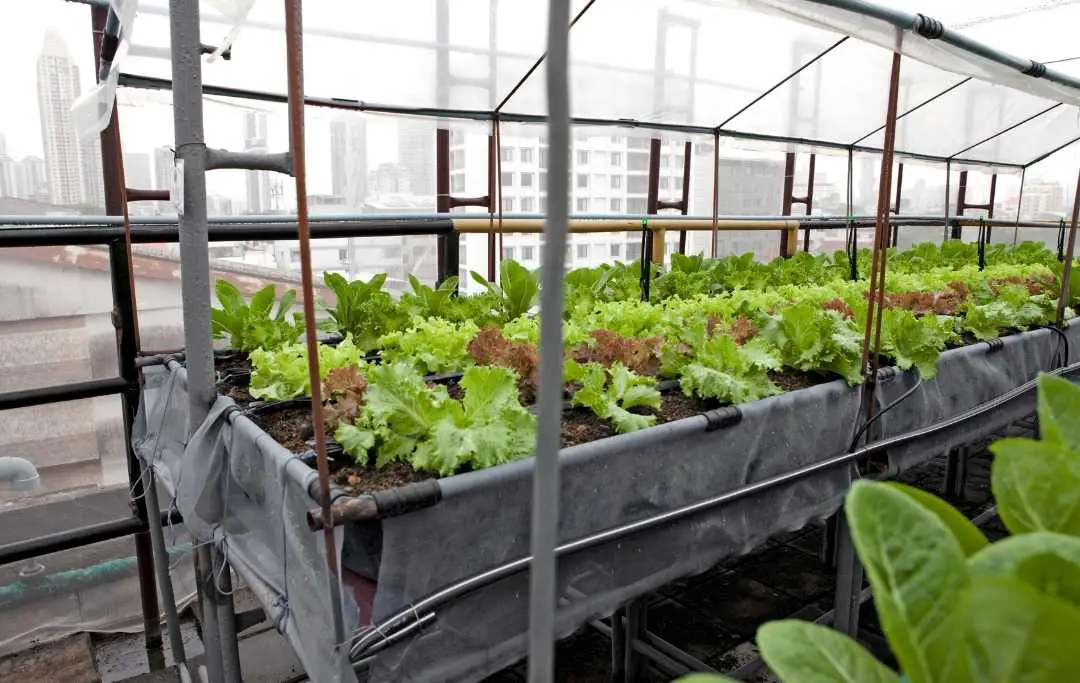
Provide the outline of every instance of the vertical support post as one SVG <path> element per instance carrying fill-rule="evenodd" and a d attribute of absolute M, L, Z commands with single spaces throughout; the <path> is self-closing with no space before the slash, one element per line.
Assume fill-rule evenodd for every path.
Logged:
<path fill-rule="evenodd" d="M 950 239 L 950 227 L 952 224 L 950 212 L 950 203 L 951 195 L 950 191 L 951 177 L 951 160 L 946 160 L 945 173 L 946 177 L 945 181 L 944 200 L 945 204 L 944 213 L 944 232 L 943 241 Z"/>
<path fill-rule="evenodd" d="M 182 165 L 183 199 L 182 212 L 178 217 L 180 254 L 184 267 L 182 274 L 183 319 L 189 395 L 188 435 L 192 434 L 205 420 L 216 395 L 210 320 L 210 283 L 206 194 L 206 149 L 203 130 L 202 84 L 198 4 L 183 0 L 170 0 L 170 33 L 172 49 L 172 85 L 176 162 Z M 213 681 L 239 681 L 238 655 L 235 633 L 227 633 L 230 619 L 218 617 L 222 611 L 232 611 L 232 604 L 218 590 L 214 574 L 216 553 L 207 545 L 200 545 L 196 559 L 196 569 L 201 590 L 202 623 L 209 674 Z"/>
<path fill-rule="evenodd" d="M 113 300 L 113 317 L 120 375 L 133 387 L 120 394 L 125 452 L 133 513 L 145 523 L 150 519 L 140 464 L 131 444 L 131 430 L 139 398 L 138 373 L 135 362 L 138 351 L 137 309 L 129 250 L 126 241 L 109 242 L 111 292 Z M 134 535 L 144 633 L 144 641 L 150 671 L 164 669 L 164 656 L 154 571 L 155 567 L 152 544 L 148 532 L 141 532 Z M 126 215 L 124 192 L 125 185 L 117 108 L 115 102 L 108 126 L 100 135 L 106 214 L 111 215 Z M 109 11 L 107 7 L 96 6 L 91 9 L 95 65 L 100 61 L 101 41 Z"/>
<path fill-rule="evenodd" d="M 490 220 L 490 227 L 488 236 L 487 271 L 488 281 L 496 281 L 496 255 L 497 247 L 494 226 L 494 220 L 497 185 L 501 184 L 501 179 L 496 179 L 496 159 L 499 152 L 497 145 L 497 138 L 493 131 L 488 138 L 488 209 Z M 502 254 L 498 253 L 498 259 L 502 260 Z"/>
<path fill-rule="evenodd" d="M 791 217 L 794 204 L 802 204 L 805 208 L 805 215 L 811 215 L 812 209 L 814 180 L 816 168 L 816 155 L 812 153 L 809 158 L 807 194 L 801 198 L 794 195 L 794 178 L 796 167 L 796 153 L 788 152 L 785 156 L 785 174 L 784 178 L 782 214 Z M 781 246 L 780 255 L 786 258 L 792 256 L 797 249 L 797 230 L 793 231 L 785 230 L 781 236 Z M 806 225 L 804 232 L 803 247 L 805 252 L 810 250 L 810 228 Z"/>
<path fill-rule="evenodd" d="M 836 587 L 834 629 L 853 638 L 857 637 L 859 626 L 859 615 L 863 573 L 863 568 L 855 550 L 846 516 L 842 512 L 836 515 L 837 542 L 836 555 Z"/>
<path fill-rule="evenodd" d="M 691 169 L 692 144 L 689 140 L 684 143 L 684 159 L 682 179 L 682 189 L 680 205 L 682 215 L 688 215 Z M 679 238 L 678 249 L 680 254 L 685 255 L 687 243 L 687 230 L 679 230 Z"/>
<path fill-rule="evenodd" d="M 716 259 L 718 248 L 718 228 L 719 206 L 719 131 L 714 131 L 714 140 L 713 171 L 712 198 L 712 220 L 711 243 L 711 257 Z"/>
<path fill-rule="evenodd" d="M 611 618 L 611 663 L 612 681 L 620 683 L 626 679 L 627 649 L 627 632 L 625 627 L 627 611 L 626 607 L 617 608 Z"/>
<path fill-rule="evenodd" d="M 549 0 L 546 87 L 548 107 L 548 138 L 550 142 L 549 206 L 545 228 L 547 247 L 544 252 L 540 298 L 540 347 L 537 445 L 532 489 L 529 631 L 529 683 L 550 683 L 553 677 L 555 622 L 557 605 L 558 565 L 555 549 L 557 545 L 560 501 L 560 464 L 558 458 L 562 403 L 564 277 L 567 237 L 570 158 L 569 28 L 570 20 L 569 0 Z"/>
<path fill-rule="evenodd" d="M 302 0 L 284 0 L 286 45 L 289 135 L 295 185 L 301 269 L 303 314 L 305 323 L 305 341 L 307 350 L 312 422 L 314 435 L 321 509 L 325 520 L 323 540 L 334 631 L 333 636 L 335 644 L 344 642 L 345 632 L 342 608 L 337 549 L 331 509 L 331 496 L 325 425 L 321 393 L 318 346 L 315 313 L 315 299 L 311 255 L 311 232 L 309 220 L 306 178 L 305 115 L 304 109 Z"/>
<path fill-rule="evenodd" d="M 650 142 L 649 166 L 647 204 L 646 214 L 653 217 L 658 212 L 659 192 L 660 159 L 661 151 L 661 139 L 653 138 Z M 653 230 L 651 259 L 654 263 L 663 265 L 665 261 L 665 246 L 666 230 L 660 229 Z"/>
<path fill-rule="evenodd" d="M 993 214 L 996 194 L 997 173 L 993 173 L 990 179 L 989 200 L 985 203 L 971 203 L 967 201 L 968 171 L 964 170 L 960 174 L 957 201 L 957 215 L 962 217 L 967 209 L 981 209 L 987 211 L 986 218 L 993 218 Z M 962 239 L 962 226 L 958 224 L 953 227 L 952 239 Z M 987 229 L 985 236 L 986 241 L 989 241 L 989 229 Z"/>
<path fill-rule="evenodd" d="M 1022 204 L 1026 178 L 1026 166 L 1021 172 L 1020 186 L 1018 196 L 1017 210 L 1015 219 L 1016 225 L 1014 228 L 1013 244 L 1014 248 L 1018 242 L 1018 238 L 1019 224 L 1021 216 Z"/>
<path fill-rule="evenodd" d="M 636 651 L 634 644 L 645 631 L 646 605 L 644 600 L 639 599 L 630 603 L 626 609 L 625 629 L 624 670 L 624 683 L 637 683 L 640 679 L 642 672 L 642 658 Z"/>
<path fill-rule="evenodd" d="M 866 419 L 871 420 L 874 408 L 874 391 L 881 347 L 882 316 L 880 306 L 884 301 L 890 197 L 892 186 L 891 178 L 894 156 L 896 121 L 901 57 L 899 52 L 894 52 L 891 70 L 879 183 L 874 246 L 871 264 L 866 324 L 862 349 L 861 364 L 865 378 L 863 386 L 866 409 Z"/>
<path fill-rule="evenodd" d="M 901 210 L 901 205 L 903 181 L 903 175 L 904 165 L 901 161 L 897 166 L 896 194 L 893 207 L 891 212 L 898 216 Z M 899 225 L 893 225 L 891 229 L 890 246 L 897 247 L 898 241 Z"/>
<path fill-rule="evenodd" d="M 783 184 L 782 215 L 786 217 L 791 216 L 793 205 L 794 179 L 796 155 L 792 152 L 788 152 L 785 156 L 784 183 Z M 780 252 L 780 256 L 787 258 L 794 254 L 795 249 L 795 245 L 791 243 L 789 231 L 785 230 L 781 233 Z"/>
<path fill-rule="evenodd" d="M 807 193 L 804 199 L 802 200 L 805 205 L 805 213 L 807 216 L 811 215 L 813 198 L 815 176 L 816 164 L 816 154 L 811 153 L 809 161 L 808 178 Z M 803 249 L 806 253 L 810 251 L 810 228 L 808 225 L 804 230 L 804 238 Z M 795 201 L 799 201 L 796 197 Z"/>
<path fill-rule="evenodd" d="M 1061 293 L 1058 302 L 1056 322 L 1059 328 L 1063 325 L 1065 310 L 1069 303 L 1069 297 L 1071 285 L 1071 273 L 1075 252 L 1077 226 L 1080 215 L 1080 173 L 1078 173 L 1077 185 L 1067 241 L 1065 256 L 1063 264 Z"/>
<path fill-rule="evenodd" d="M 450 178 L 449 145 L 450 131 L 440 127 L 436 132 L 436 212 L 441 213 L 450 213 Z M 446 279 L 459 273 L 457 268 L 450 269 L 449 241 L 441 234 L 437 239 L 437 284 L 441 285 Z"/>

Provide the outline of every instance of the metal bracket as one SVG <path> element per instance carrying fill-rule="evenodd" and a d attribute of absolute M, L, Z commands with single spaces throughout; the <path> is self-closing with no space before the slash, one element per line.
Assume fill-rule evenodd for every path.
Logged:
<path fill-rule="evenodd" d="M 219 149 L 206 148 L 206 170 L 231 169 L 270 171 L 292 176 L 293 171 L 292 156 L 290 152 L 271 154 L 247 152 L 237 152 Z"/>

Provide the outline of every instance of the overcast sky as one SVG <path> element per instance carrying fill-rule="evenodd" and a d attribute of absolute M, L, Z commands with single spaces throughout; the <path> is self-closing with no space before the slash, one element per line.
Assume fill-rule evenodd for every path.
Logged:
<path fill-rule="evenodd" d="M 791 70 L 793 42 L 801 40 L 812 53 L 837 39 L 827 32 L 762 15 L 729 9 L 732 3 L 709 0 L 598 0 L 574 30 L 572 48 L 579 80 L 574 90 L 575 115 L 687 120 L 687 115 L 655 110 L 651 97 L 640 96 L 640 88 L 651 87 L 659 10 L 699 22 L 697 76 L 706 82 L 697 89 L 689 123 L 714 126 Z M 356 0 L 309 0 L 305 4 L 306 93 L 412 106 L 434 105 L 434 53 L 409 42 L 435 40 L 435 0 L 360 1 Z M 5 106 L 0 109 L 0 134 L 4 134 L 10 156 L 42 155 L 36 88 L 36 62 L 48 27 L 61 33 L 79 67 L 85 90 L 93 84 L 89 8 L 56 0 L 20 2 L 17 18 L 0 22 L 0 39 L 5 58 L 0 80 Z M 1016 54 L 1046 60 L 1080 56 L 1074 30 L 1080 25 L 1080 0 L 884 0 L 906 11 L 922 10 L 976 37 Z M 791 124 L 788 97 L 773 98 L 753 108 L 729 127 L 781 135 L 810 125 L 815 136 L 848 142 L 880 125 L 888 56 L 883 50 L 849 42 L 845 56 L 829 63 L 817 122 Z M 285 92 L 284 41 L 276 27 L 283 23 L 282 1 L 257 0 L 251 18 L 260 27 L 241 31 L 232 61 L 205 65 L 204 82 L 280 92 Z M 496 23 L 499 99 L 543 50 L 546 2 L 535 0 L 500 0 Z M 146 152 L 173 141 L 168 93 L 123 92 L 122 124 L 126 152 Z M 487 73 L 487 57 L 468 50 L 488 47 L 489 0 L 450 0 L 450 43 L 467 49 L 451 57 L 451 72 L 481 77 Z M 328 111 L 309 110 L 309 161 L 311 192 L 329 192 Z M 230 103 L 209 103 L 206 108 L 207 144 L 237 149 L 242 146 L 242 110 Z M 167 18 L 152 9 L 164 7 L 164 0 L 142 0 L 133 42 L 137 46 L 168 46 Z M 912 63 L 906 69 L 907 102 L 915 103 L 959 78 Z M 369 164 L 397 160 L 396 128 L 391 120 L 369 118 Z M 507 111 L 544 112 L 542 67 L 506 106 Z M 1040 166 L 1031 174 L 1072 184 L 1080 158 L 1075 148 Z M 665 54 L 669 73 L 688 73 L 688 49 L 675 28 Z M 124 71 L 169 77 L 168 61 L 129 54 Z M 270 112 L 270 149 L 284 149 L 287 139 L 283 107 L 254 104 Z M 488 109 L 488 95 L 479 89 L 457 88 L 450 106 Z M 230 27 L 212 19 L 214 3 L 204 0 L 203 42 L 215 43 Z M 225 175 L 211 183 L 211 191 L 242 197 L 241 175 Z M 393 39 L 361 42 L 332 35 L 341 30 Z M 833 181 L 842 182 L 843 162 L 824 164 Z M 1063 70 L 1080 75 L 1080 60 L 1062 65 Z M 618 76 L 601 65 L 616 65 L 631 70 Z M 981 21 L 999 15 L 1006 20 Z"/>

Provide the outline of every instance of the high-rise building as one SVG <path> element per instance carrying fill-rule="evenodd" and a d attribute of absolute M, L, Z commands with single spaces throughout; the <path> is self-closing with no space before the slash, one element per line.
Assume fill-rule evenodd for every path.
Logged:
<path fill-rule="evenodd" d="M 51 29 L 46 32 L 42 51 L 37 63 L 37 81 L 42 140 L 48 175 L 48 189 L 51 203 L 61 205 L 73 205 L 81 203 L 84 198 L 83 171 L 83 150 L 76 135 L 72 115 L 72 105 L 80 92 L 79 76 L 78 71 L 62 38 L 56 31 Z"/>
<path fill-rule="evenodd" d="M 6 140 L 2 134 L 0 134 L 0 197 L 15 197 L 15 161 L 7 156 L 6 144 Z"/>
<path fill-rule="evenodd" d="M 267 213 L 275 211 L 277 207 L 274 198 L 274 184 L 268 171 L 246 171 L 246 212 L 251 213 Z M 245 113 L 244 132 L 244 152 L 264 154 L 268 153 L 267 130 L 267 117 L 265 112 L 251 110 Z"/>
<path fill-rule="evenodd" d="M 402 119 L 398 124 L 398 162 L 408 170 L 411 193 L 421 197 L 430 197 L 435 195 L 435 145 L 436 133 L 435 128 L 429 121 Z"/>
<path fill-rule="evenodd" d="M 47 165 L 42 157 L 30 156 L 15 163 L 14 178 L 15 189 L 13 196 L 23 199 L 44 202 L 49 202 L 50 198 Z"/>
<path fill-rule="evenodd" d="M 342 199 L 340 211 L 359 211 L 363 208 L 368 196 L 368 177 L 366 123 L 362 118 L 353 116 L 332 121 L 330 125 L 331 153 L 332 194 Z"/>
<path fill-rule="evenodd" d="M 100 139 L 96 135 L 80 141 L 80 156 L 82 168 L 82 200 L 84 204 L 104 210 L 104 182 L 101 155 Z"/>

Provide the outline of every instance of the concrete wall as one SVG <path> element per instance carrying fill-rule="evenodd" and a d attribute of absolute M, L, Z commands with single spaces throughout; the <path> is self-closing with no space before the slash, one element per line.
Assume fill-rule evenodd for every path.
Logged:
<path fill-rule="evenodd" d="M 21 249 L 0 249 L 0 391 L 36 388 L 117 375 L 115 335 L 110 319 L 112 300 L 108 271 L 67 266 L 20 256 Z M 126 485 L 127 480 L 119 397 L 111 396 L 0 412 L 0 455 L 24 456 L 40 469 L 43 486 L 38 495 L 64 490 Z M 182 346 L 179 280 L 137 279 L 136 283 L 144 348 L 170 348 Z M 0 501 L 12 497 L 11 491 L 0 491 Z"/>

